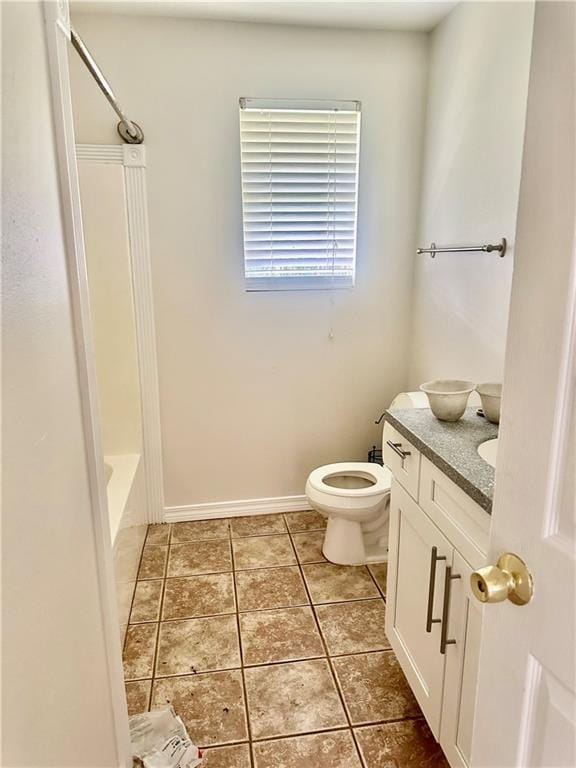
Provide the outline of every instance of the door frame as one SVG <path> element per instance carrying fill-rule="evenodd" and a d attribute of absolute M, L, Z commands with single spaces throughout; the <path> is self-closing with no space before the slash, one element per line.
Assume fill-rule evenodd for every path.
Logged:
<path fill-rule="evenodd" d="M 89 299 L 74 132 L 68 58 L 68 46 L 70 42 L 70 24 L 68 0 L 44 0 L 45 30 L 52 101 L 52 107 L 57 156 L 62 223 L 66 254 L 66 262 L 79 384 L 85 447 L 85 457 L 89 484 L 100 602 L 102 630 L 105 642 L 107 667 L 119 768 L 131 768 L 133 760 L 129 734 L 127 704 L 124 683 L 119 622 L 117 608 L 105 478 L 99 416 L 99 410 L 89 307 Z"/>

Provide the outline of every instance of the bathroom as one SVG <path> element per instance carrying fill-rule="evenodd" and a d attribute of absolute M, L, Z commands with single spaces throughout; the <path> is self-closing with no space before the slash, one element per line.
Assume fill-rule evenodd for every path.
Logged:
<path fill-rule="evenodd" d="M 7 256 L 6 326 L 12 330 L 5 452 L 11 460 L 6 502 L 39 518 L 34 538 L 16 514 L 5 530 L 25 547 L 35 579 L 8 553 L 6 572 L 19 586 L 5 597 L 14 662 L 6 689 L 17 685 L 5 765 L 131 766 L 128 717 L 172 705 L 207 768 L 489 768 L 497 766 L 572 766 L 576 760 L 571 615 L 552 592 L 561 577 L 574 611 L 573 507 L 574 411 L 574 139 L 574 2 L 233 3 L 77 2 L 2 5 L 7 71 L 29 73 L 19 94 L 8 88 L 4 109 L 14 122 L 7 189 L 43 168 L 36 196 L 22 186 L 12 221 L 29 212 L 31 239 L 8 227 L 9 255 L 50 241 L 53 260 L 37 275 L 36 300 Z M 42 635 L 56 674 L 47 676 L 18 645 L 25 628 Z M 51 689 L 63 712 L 37 714 L 33 678 Z M 60 594 L 52 613 L 30 623 L 17 606 L 47 604 Z M 27 116 L 35 103 L 41 111 L 42 149 L 35 148 L 35 127 Z M 21 744 L 32 715 L 42 735 Z M 494 713 L 494 699 L 514 715 L 509 725 Z M 55 226 L 35 216 L 49 199 Z M 25 311 L 39 322 L 35 336 L 25 335 Z M 29 462 L 39 470 L 23 498 Z M 69 605 L 83 605 L 82 621 L 71 621 Z M 41 322 L 57 306 L 59 325 Z M 47 280 L 59 298 L 46 303 Z"/>

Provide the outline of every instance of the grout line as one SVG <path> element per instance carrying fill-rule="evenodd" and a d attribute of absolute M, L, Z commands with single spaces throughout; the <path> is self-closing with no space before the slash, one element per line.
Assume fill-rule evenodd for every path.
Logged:
<path fill-rule="evenodd" d="M 152 680 L 150 688 L 150 696 L 148 708 L 149 710 L 151 708 L 154 685 L 156 678 L 156 667 L 158 655 L 160 630 L 162 620 L 166 581 L 166 577 L 169 563 L 170 545 L 173 530 L 171 523 L 168 535 L 168 547 L 166 559 L 164 565 L 164 573 L 160 599 L 159 614 L 158 628 L 157 628 L 155 649 L 152 667 Z"/>
<path fill-rule="evenodd" d="M 252 567 L 236 567 L 234 572 L 240 573 L 248 571 L 265 570 L 295 566 L 298 564 L 297 561 L 280 564 L 276 566 L 260 566 L 260 565 Z"/>
<path fill-rule="evenodd" d="M 319 660 L 326 659 L 328 654 L 324 653 L 324 654 L 307 657 L 302 657 L 291 659 L 285 659 L 267 662 L 262 662 L 251 664 L 244 664 L 244 669 L 255 669 L 265 667 L 276 667 L 283 666 L 300 662 Z"/>
<path fill-rule="evenodd" d="M 286 734 L 270 736 L 263 738 L 254 739 L 253 744 L 260 744 L 268 742 L 273 742 L 302 737 L 313 735 L 321 735 L 325 733 L 346 732 L 352 731 L 351 727 L 344 725 L 339 726 L 333 726 L 322 729 L 313 730 L 301 732 L 293 732 Z"/>
<path fill-rule="evenodd" d="M 340 697 L 344 712 L 347 719 L 349 727 L 351 727 L 351 725 L 344 702 L 343 698 L 336 683 L 334 671 L 330 662 L 329 653 L 327 643 L 322 632 L 320 623 L 317 616 L 314 603 L 312 599 L 312 596 L 305 578 L 304 572 L 300 563 L 299 566 L 302 579 L 303 579 L 306 591 L 312 607 L 312 611 L 316 626 L 322 643 L 325 650 L 325 654 L 334 683 Z M 291 539 L 291 544 L 295 550 L 293 542 Z"/>
<path fill-rule="evenodd" d="M 242 668 L 238 665 L 231 666 L 203 669 L 197 672 L 189 673 L 191 672 L 179 672 L 164 674 L 156 674 L 153 680 L 163 681 L 176 678 L 189 677 L 197 678 L 201 674 L 209 674 L 223 672 L 231 672 L 238 671 Z"/>
<path fill-rule="evenodd" d="M 348 732 L 353 736 L 354 729 L 366 729 L 379 726 L 411 721 L 425 721 L 424 717 L 422 715 L 402 718 L 396 718 L 388 720 L 371 721 L 350 727 L 345 725 L 328 727 L 321 729 L 298 732 L 292 732 L 285 734 L 268 736 L 263 738 L 257 738 L 249 742 L 247 740 L 239 741 L 218 743 L 209 745 L 198 745 L 201 750 L 205 751 L 228 747 L 244 745 L 252 746 L 269 742 L 274 742 L 308 736 L 321 735 L 325 733 Z"/>
<path fill-rule="evenodd" d="M 312 611 L 316 624 L 319 633 L 326 652 L 326 656 L 327 662 L 334 685 L 340 699 L 344 713 L 359 760 L 363 763 L 362 755 L 353 729 L 351 720 L 342 690 L 341 689 L 330 657 L 328 647 L 321 629 L 321 626 L 316 611 L 316 607 L 314 603 L 306 581 L 304 572 L 301 564 L 299 563 L 301 573 L 312 607 Z M 293 540 L 291 539 L 291 543 L 296 553 L 296 551 Z"/>
<path fill-rule="evenodd" d="M 328 651 L 323 654 L 311 656 L 286 659 L 248 664 L 244 664 L 244 668 L 256 668 L 266 666 L 278 666 L 303 661 L 322 659 L 326 658 L 331 659 L 338 659 L 347 658 L 355 656 L 361 656 L 370 655 L 378 653 L 388 653 L 392 651 L 392 648 L 383 648 L 366 651 L 340 654 L 332 654 Z"/>
<path fill-rule="evenodd" d="M 169 581 L 175 579 L 189 578 L 195 576 L 221 575 L 233 573 L 231 569 L 230 570 L 218 571 L 205 571 L 194 573 L 190 573 L 174 575 L 168 575 L 164 578 Z"/>
<path fill-rule="evenodd" d="M 167 624 L 171 623 L 187 621 L 191 621 L 199 619 L 222 618 L 236 614 L 236 610 L 231 610 L 219 613 L 212 613 L 188 616 L 183 616 L 164 618 L 160 619 L 161 623 Z M 145 622 L 137 622 L 140 624 L 149 623 L 153 623 L 153 621 L 152 620 Z"/>
<path fill-rule="evenodd" d="M 233 535 L 231 532 L 231 540 L 236 541 L 249 538 L 263 538 L 275 536 L 281 536 L 288 535 L 288 530 L 286 527 L 283 531 L 261 532 L 253 532 L 248 534 L 242 535 Z"/>
<path fill-rule="evenodd" d="M 297 560 L 293 562 L 274 565 L 260 565 L 247 568 L 246 567 L 236 568 L 235 572 L 239 573 L 247 571 L 264 570 L 271 570 L 299 565 L 305 566 L 314 565 L 336 565 L 326 560 L 322 561 L 310 561 L 302 562 Z M 210 575 L 214 575 L 233 572 L 231 568 L 227 570 L 204 571 L 198 572 L 190 572 L 179 574 L 167 575 L 166 579 L 183 578 L 188 578 L 193 576 Z M 373 599 L 385 596 L 379 586 L 375 583 L 378 590 L 378 594 L 363 598 L 359 597 L 346 599 L 346 601 L 364 599 Z M 162 578 L 158 576 L 138 579 L 141 581 L 147 581 Z M 341 566 L 344 567 L 364 568 L 368 566 Z M 343 601 L 329 601 L 332 602 L 345 602 Z"/>
<path fill-rule="evenodd" d="M 409 715 L 402 717 L 395 717 L 387 719 L 369 720 L 351 725 L 353 729 L 369 728 L 374 726 L 394 724 L 394 723 L 409 722 L 424 720 L 425 721 L 424 715 L 422 713 L 418 715 Z"/>
<path fill-rule="evenodd" d="M 385 649 L 333 656 L 326 654 L 317 656 L 302 658 L 290 659 L 246 665 L 214 669 L 208 669 L 195 672 L 176 673 L 167 675 L 154 675 L 154 678 L 148 676 L 126 679 L 126 682 L 136 682 L 158 680 L 164 680 L 170 678 L 197 678 L 203 675 L 212 675 L 221 672 L 228 672 L 243 669 L 252 669 L 266 667 L 275 667 L 302 662 L 322 660 L 324 659 L 331 660 L 351 657 L 352 656 L 364 656 L 379 653 L 393 653 L 393 648 Z M 418 719 L 424 715 L 417 715 L 387 720 L 383 719 L 376 721 L 369 721 L 357 725 L 370 724 L 373 722 L 387 722 Z M 344 728 L 347 726 L 334 726 L 334 728 Z"/>
<path fill-rule="evenodd" d="M 376 578 L 370 569 L 370 565 L 366 566 L 371 577 L 376 587 L 380 593 L 385 602 L 386 602 L 386 596 L 385 592 L 381 587 L 378 582 Z M 386 563 L 387 565 L 387 560 Z M 383 563 L 378 563 L 381 564 Z"/>
<path fill-rule="evenodd" d="M 171 542 L 171 546 L 176 546 L 194 544 L 199 544 L 218 541 L 228 541 L 230 536 L 216 536 L 214 537 L 206 538 L 190 539 L 180 540 L 176 539 Z"/>
<path fill-rule="evenodd" d="M 240 623 L 238 595 L 237 592 L 234 549 L 232 545 L 232 527 L 230 522 L 228 528 L 232 567 L 232 578 L 236 611 L 235 610 L 236 625 L 238 637 L 240 661 L 240 670 L 242 679 L 242 683 L 244 704 L 244 710 L 248 739 L 250 766 L 254 768 L 254 759 L 252 745 L 252 731 L 251 726 L 245 675 L 244 658 L 244 653 Z"/>
<path fill-rule="evenodd" d="M 122 657 L 126 647 L 128 636 L 128 629 L 130 626 L 130 620 L 134 604 L 139 571 L 141 566 L 149 530 L 149 526 L 148 525 L 142 546 L 138 562 L 138 566 L 136 570 L 136 578 L 134 582 L 134 586 L 130 603 L 130 608 L 128 614 L 125 632 L 122 644 Z M 115 582 L 115 588 L 117 585 Z"/>
<path fill-rule="evenodd" d="M 204 753 L 214 750 L 219 749 L 230 747 L 240 746 L 247 745 L 250 749 L 250 742 L 246 740 L 242 740 L 240 741 L 228 742 L 220 744 L 208 745 L 208 746 L 200 744 L 196 746 Z"/>

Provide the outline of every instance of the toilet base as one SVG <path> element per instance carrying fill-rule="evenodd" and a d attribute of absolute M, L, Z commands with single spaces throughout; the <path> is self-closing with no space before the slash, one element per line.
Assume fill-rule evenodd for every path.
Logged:
<path fill-rule="evenodd" d="M 383 536 L 367 545 L 361 524 L 355 521 L 337 517 L 329 517 L 322 551 L 327 560 L 333 563 L 343 565 L 363 565 L 369 563 L 386 562 L 388 557 L 387 537 Z"/>

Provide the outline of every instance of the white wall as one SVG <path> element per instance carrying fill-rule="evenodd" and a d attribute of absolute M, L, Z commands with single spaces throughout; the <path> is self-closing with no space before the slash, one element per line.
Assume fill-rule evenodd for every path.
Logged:
<path fill-rule="evenodd" d="M 94 163 L 81 161 L 78 168 L 80 181 L 85 244 L 90 296 L 90 304 L 104 454 L 120 454 L 141 453 L 141 411 L 135 325 L 130 266 L 130 257 L 123 167 L 119 165 Z"/>
<path fill-rule="evenodd" d="M 465 2 L 456 7 L 432 34 L 429 89 L 419 237 L 420 244 L 474 244 L 509 240 L 509 251 L 503 259 L 493 254 L 440 254 L 433 261 L 428 255 L 417 256 L 415 272 L 410 380 L 411 387 L 433 378 L 466 378 L 475 381 L 502 381 L 508 311 L 514 256 L 514 242 L 526 106 L 533 19 L 533 2 Z"/>
<path fill-rule="evenodd" d="M 166 503 L 170 505 L 303 494 L 306 473 L 319 464 L 337 460 L 361 459 L 380 435 L 372 421 L 406 383 L 412 261 L 415 246 L 422 126 L 426 83 L 428 40 L 423 34 L 355 32 L 171 19 L 79 15 L 74 23 L 109 77 L 131 117 L 141 124 L 146 135 L 151 237 L 158 345 Z M 351 291 L 247 294 L 243 289 L 242 241 L 237 104 L 239 96 L 358 98 L 363 102 L 357 287 Z M 71 65 L 78 141 L 90 143 L 116 142 L 115 116 L 77 58 Z"/>
<path fill-rule="evenodd" d="M 105 768 L 119 765 L 114 729 L 95 550 L 95 535 L 92 518 L 63 237 L 42 8 L 40 2 L 2 3 L 3 224 L 2 328 L 3 332 L 2 645 L 2 766 L 24 768 L 97 766 Z"/>

